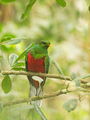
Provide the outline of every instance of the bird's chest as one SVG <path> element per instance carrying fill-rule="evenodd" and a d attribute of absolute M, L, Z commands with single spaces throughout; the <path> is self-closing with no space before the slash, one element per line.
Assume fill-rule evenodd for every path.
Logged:
<path fill-rule="evenodd" d="M 44 57 L 42 58 L 36 59 L 29 53 L 28 52 L 27 62 L 28 64 L 27 65 L 28 71 L 35 72 L 43 72 L 44 74 L 45 70 L 45 63 L 44 65 L 45 58 Z"/>

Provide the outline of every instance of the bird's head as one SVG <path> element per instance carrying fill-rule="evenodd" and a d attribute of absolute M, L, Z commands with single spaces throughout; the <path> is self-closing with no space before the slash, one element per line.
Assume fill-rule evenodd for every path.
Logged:
<path fill-rule="evenodd" d="M 41 40 L 40 45 L 46 48 L 47 50 L 50 45 L 50 42 L 48 41 L 42 41 Z"/>

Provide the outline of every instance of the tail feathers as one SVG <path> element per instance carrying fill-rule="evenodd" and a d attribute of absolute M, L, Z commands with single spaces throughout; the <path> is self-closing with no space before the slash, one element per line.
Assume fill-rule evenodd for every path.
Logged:
<path fill-rule="evenodd" d="M 38 105 L 34 105 L 34 107 L 36 111 L 40 116 L 42 119 L 43 120 L 47 120 L 46 116 L 44 114 L 41 109 Z"/>
<path fill-rule="evenodd" d="M 40 85 L 38 88 L 36 88 L 32 85 L 30 85 L 30 97 L 38 96 L 42 96 L 43 94 L 43 90 L 42 89 Z M 36 100 L 38 101 L 32 101 L 31 104 L 35 104 L 39 106 L 41 106 L 41 100 Z"/>

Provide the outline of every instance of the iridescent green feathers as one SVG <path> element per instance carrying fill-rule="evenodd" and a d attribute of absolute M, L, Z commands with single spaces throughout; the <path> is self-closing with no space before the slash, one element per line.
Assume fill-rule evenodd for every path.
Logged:
<path fill-rule="evenodd" d="M 41 42 L 36 44 L 32 44 L 32 45 L 29 52 L 30 52 L 35 59 L 39 59 L 45 57 L 45 73 L 48 73 L 49 65 L 49 61 L 48 50 L 47 50 L 50 45 L 50 42 L 42 41 Z M 25 58 L 27 59 L 27 57 Z M 27 61 L 28 60 L 26 60 L 26 61 Z M 27 63 L 26 62 L 26 64 L 27 64 Z"/>

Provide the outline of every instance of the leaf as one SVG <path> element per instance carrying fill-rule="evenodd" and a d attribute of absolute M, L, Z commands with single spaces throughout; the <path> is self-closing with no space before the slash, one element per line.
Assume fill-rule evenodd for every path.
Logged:
<path fill-rule="evenodd" d="M 24 68 L 18 67 L 14 67 L 11 69 L 18 71 L 26 71 L 26 69 Z"/>
<path fill-rule="evenodd" d="M 0 3 L 4 4 L 2 3 L 7 3 L 17 1 L 15 0 L 0 0 Z"/>
<path fill-rule="evenodd" d="M 60 6 L 65 7 L 66 6 L 66 2 L 63 0 L 56 0 L 56 1 Z"/>
<path fill-rule="evenodd" d="M 5 93 L 9 93 L 11 91 L 12 85 L 10 77 L 7 75 L 6 75 L 3 80 L 2 83 L 2 88 Z"/>
<path fill-rule="evenodd" d="M 19 55 L 15 62 L 15 63 L 25 56 L 26 54 L 27 53 L 28 53 L 31 48 L 33 45 L 34 44 L 30 44 L 25 50 L 24 52 Z"/>
<path fill-rule="evenodd" d="M 17 44 L 21 42 L 23 39 L 19 38 L 21 39 L 17 38 L 14 38 L 8 41 L 6 41 L 6 44 L 11 45 Z"/>
<path fill-rule="evenodd" d="M 12 69 L 18 71 L 16 70 L 21 70 L 25 71 L 25 67 L 24 69 L 25 65 L 25 62 L 17 62 L 13 65 Z"/>
<path fill-rule="evenodd" d="M 20 67 L 25 66 L 25 62 L 20 62 L 22 61 L 16 63 L 12 66 L 15 67 Z"/>
<path fill-rule="evenodd" d="M 5 33 L 5 34 L 1 36 L 0 43 L 4 43 L 10 45 L 18 44 L 19 43 L 26 38 L 16 38 L 16 35 L 15 35 L 11 33 Z"/>
<path fill-rule="evenodd" d="M 73 81 L 74 81 L 76 86 L 79 87 L 80 87 L 81 82 L 80 79 L 77 78 L 77 74 L 73 73 L 72 73 L 71 77 Z"/>
<path fill-rule="evenodd" d="M 85 79 L 90 77 L 90 74 L 85 74 L 87 75 L 83 75 L 79 77 L 77 77 L 74 79 L 73 79 L 75 82 L 77 87 L 78 86 L 79 88 L 81 81 L 79 80 Z"/>
<path fill-rule="evenodd" d="M 11 67 L 14 65 L 15 61 L 18 57 L 17 55 L 13 53 L 13 55 L 12 53 L 9 57 L 9 63 Z"/>
<path fill-rule="evenodd" d="M 76 99 L 71 99 L 67 101 L 66 101 L 63 106 L 66 111 L 70 112 L 74 110 L 75 110 L 76 106 L 77 108 L 78 100 Z"/>
<path fill-rule="evenodd" d="M 1 50 L 8 53 L 16 50 L 14 47 L 5 45 L 1 44 L 3 45 L 0 45 L 0 50 Z"/>
<path fill-rule="evenodd" d="M 21 19 L 24 19 L 28 14 L 34 4 L 35 4 L 36 0 L 29 0 L 29 1 L 24 11 L 21 16 Z"/>
<path fill-rule="evenodd" d="M 11 33 L 6 33 L 1 36 L 0 41 L 1 43 L 4 42 L 11 40 L 12 38 L 16 38 L 16 35 L 15 35 Z"/>

